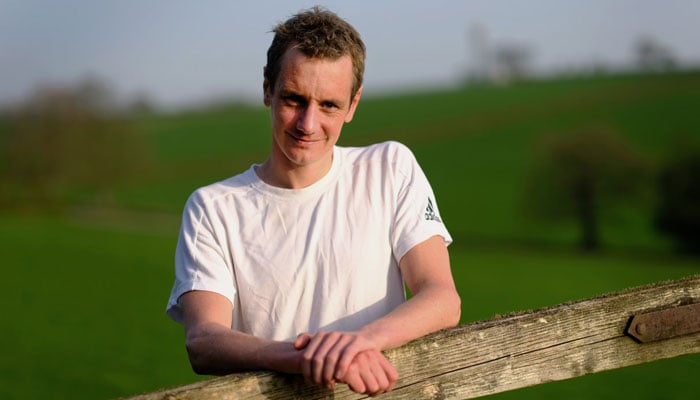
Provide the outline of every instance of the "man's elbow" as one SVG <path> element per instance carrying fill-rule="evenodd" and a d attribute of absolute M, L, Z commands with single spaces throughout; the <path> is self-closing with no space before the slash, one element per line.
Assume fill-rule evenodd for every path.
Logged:
<path fill-rule="evenodd" d="M 461 299 L 457 291 L 453 290 L 450 296 L 448 311 L 449 310 L 447 321 L 448 325 L 447 327 L 454 327 L 458 325 L 460 321 L 461 317 Z"/>
<path fill-rule="evenodd" d="M 206 351 L 204 351 L 201 341 L 194 339 L 188 339 L 186 342 L 186 348 L 191 368 L 196 374 L 205 375 L 210 375 L 214 373 L 211 370 L 210 364 L 207 362 Z"/>
<path fill-rule="evenodd" d="M 216 350 L 211 348 L 211 340 L 208 338 L 195 337 L 193 338 L 188 338 L 185 343 L 189 361 L 193 372 L 200 375 L 222 375 L 229 372 L 217 367 L 215 358 L 216 356 Z"/>
<path fill-rule="evenodd" d="M 215 371 L 208 366 L 207 364 L 199 362 L 194 360 L 190 356 L 190 365 L 194 373 L 200 375 L 221 375 Z"/>

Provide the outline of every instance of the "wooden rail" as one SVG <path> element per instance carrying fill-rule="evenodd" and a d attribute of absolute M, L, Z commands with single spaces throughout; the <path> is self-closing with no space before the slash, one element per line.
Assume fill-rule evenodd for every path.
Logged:
<path fill-rule="evenodd" d="M 467 399 L 671 357 L 700 352 L 700 332 L 684 331 L 682 336 L 643 343 L 626 334 L 633 316 L 660 310 L 686 309 L 685 324 L 690 320 L 691 325 L 700 323 L 697 306 L 687 306 L 700 303 L 700 275 L 692 277 L 628 290 L 595 298 L 470 324 L 433 334 L 385 353 L 402 375 L 394 391 L 380 396 L 386 399 Z M 300 377 L 268 372 L 251 372 L 220 377 L 184 386 L 131 397 L 132 400 L 237 399 L 358 399 L 368 397 L 351 392 L 344 384 L 332 391 L 306 384 Z"/>

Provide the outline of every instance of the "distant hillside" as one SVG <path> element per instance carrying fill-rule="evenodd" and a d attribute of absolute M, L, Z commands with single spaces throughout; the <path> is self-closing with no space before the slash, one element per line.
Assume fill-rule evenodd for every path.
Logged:
<path fill-rule="evenodd" d="M 585 127 L 604 126 L 616 132 L 653 159 L 663 159 L 679 137 L 700 135 L 700 72 L 665 75 L 639 75 L 532 81 L 518 83 L 508 86 L 468 86 L 449 91 L 426 92 L 399 96 L 363 99 L 353 122 L 345 127 L 340 143 L 344 145 L 361 145 L 384 140 L 398 140 L 411 147 L 433 183 L 441 210 L 449 226 L 457 235 L 472 240 L 508 239 L 518 241 L 570 241 L 574 232 L 571 224 L 535 225 L 522 214 L 524 183 L 537 141 L 544 135 L 565 135 Z M 174 115 L 156 115 L 141 121 L 141 127 L 152 137 L 160 166 L 150 184 L 124 188 L 118 192 L 118 201 L 125 206 L 178 212 L 190 192 L 199 186 L 231 175 L 265 158 L 269 143 L 268 110 L 234 106 Z M 608 227 L 610 233 L 636 245 L 656 242 L 643 211 L 634 211 L 634 205 Z"/>
<path fill-rule="evenodd" d="M 545 136 L 568 135 L 579 130 L 600 127 L 613 131 L 653 160 L 662 161 L 681 137 L 700 138 L 700 71 L 671 74 L 610 76 L 518 82 L 508 86 L 469 86 L 446 90 L 363 99 L 353 122 L 345 126 L 340 145 L 362 145 L 385 140 L 401 141 L 412 148 L 434 186 L 443 217 L 459 242 L 510 241 L 516 243 L 570 243 L 576 231 L 570 222 L 546 224 L 532 220 L 523 213 L 526 182 L 538 143 Z M 195 188 L 232 175 L 265 158 L 270 142 L 269 111 L 263 107 L 232 105 L 173 114 L 146 114 L 135 120 L 138 131 L 145 135 L 153 156 L 153 164 L 140 175 L 138 181 L 124 182 L 110 189 L 107 206 L 178 214 L 188 196 Z M 633 246 L 657 246 L 661 243 L 649 227 L 649 203 L 632 205 L 605 220 L 606 241 Z M 103 199 L 88 192 L 66 195 L 80 204 L 103 206 Z M 0 117 L 0 140 L 8 128 L 7 120 Z"/>

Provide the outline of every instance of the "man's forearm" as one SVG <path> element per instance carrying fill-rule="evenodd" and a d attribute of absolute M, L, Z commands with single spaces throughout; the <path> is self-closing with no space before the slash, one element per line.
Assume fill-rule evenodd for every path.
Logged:
<path fill-rule="evenodd" d="M 459 296 L 453 287 L 437 285 L 423 287 L 420 292 L 385 316 L 366 325 L 357 332 L 364 336 L 374 343 L 382 350 L 398 347 L 410 341 L 439 330 L 457 325 L 460 319 L 461 305 Z"/>
<path fill-rule="evenodd" d="M 211 323 L 194 327 L 187 332 L 186 345 L 191 365 L 194 371 L 199 374 L 206 374 L 217 375 L 248 370 L 267 369 L 288 373 L 300 373 L 299 360 L 299 353 L 291 343 L 274 341 L 260 338 L 232 330 L 221 325 Z"/>
<path fill-rule="evenodd" d="M 449 256 L 443 237 L 435 235 L 416 245 L 403 256 L 399 264 L 404 279 L 413 296 L 410 300 L 404 303 L 385 316 L 364 326 L 359 333 L 373 342 L 382 350 L 399 346 L 409 341 L 444 328 L 455 326 L 459 322 L 461 310 L 461 302 L 454 283 L 450 268 Z"/>

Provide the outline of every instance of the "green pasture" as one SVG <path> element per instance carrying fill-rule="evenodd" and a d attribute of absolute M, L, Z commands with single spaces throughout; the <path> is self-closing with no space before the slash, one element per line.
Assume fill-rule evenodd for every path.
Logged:
<path fill-rule="evenodd" d="M 685 137 L 700 138 L 700 73 L 685 73 L 672 75 L 605 77 L 517 83 L 507 87 L 482 86 L 391 97 L 373 97 L 369 88 L 354 121 L 345 128 L 341 142 L 345 145 L 359 145 L 384 140 L 397 140 L 410 145 L 434 186 L 441 213 L 456 241 L 450 249 L 453 270 L 462 300 L 463 324 L 515 311 L 537 308 L 641 285 L 700 273 L 700 260 L 675 254 L 669 242 L 653 230 L 650 221 L 653 197 L 605 211 L 602 223 L 604 249 L 594 254 L 580 254 L 575 247 L 576 230 L 572 221 L 540 222 L 523 211 L 527 175 L 538 140 L 545 135 L 567 135 L 590 126 L 609 126 L 658 163 L 669 157 L 675 142 Z M 115 398 L 204 379 L 191 372 L 185 355 L 182 329 L 163 313 L 173 279 L 172 263 L 181 209 L 188 195 L 197 187 L 231 175 L 264 158 L 269 144 L 269 123 L 265 108 L 238 105 L 198 111 L 141 116 L 136 122 L 152 147 L 154 163 L 139 180 L 114 187 L 107 205 L 85 193 L 62 214 L 0 212 L 0 244 L 4 288 L 0 297 L 5 312 L 0 345 L 0 399 L 67 398 Z M 650 399 L 688 399 L 700 392 L 700 356 L 692 355 L 492 396 L 496 398 Z"/>
<path fill-rule="evenodd" d="M 113 398 L 187 383 L 202 379 L 190 371 L 184 350 L 182 328 L 165 317 L 164 309 L 172 278 L 172 255 L 176 236 L 151 225 L 154 221 L 146 215 L 140 223 L 129 221 L 135 215 L 124 215 L 120 221 L 99 222 L 77 218 L 31 217 L 0 217 L 0 240 L 3 244 L 5 287 L 1 295 L 5 310 L 0 378 L 0 399 L 55 398 Z M 677 278 L 697 273 L 697 260 L 660 256 L 600 255 L 584 257 L 568 252 L 526 248 L 484 248 L 455 245 L 451 250 L 453 269 L 463 304 L 463 323 L 484 319 L 517 310 L 536 308 L 666 279 Z M 507 398 L 549 398 L 554 395 L 581 399 L 596 398 L 614 398 L 633 393 L 637 399 L 672 398 L 685 399 L 700 389 L 700 383 L 689 378 L 700 373 L 700 357 L 694 355 L 591 376 L 502 395 Z M 157 220 L 165 226 L 173 222 Z"/>

